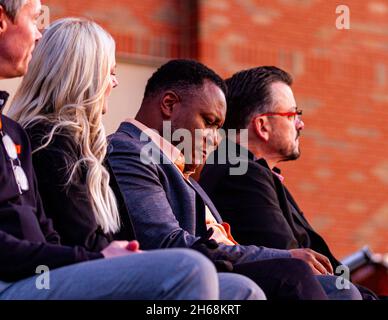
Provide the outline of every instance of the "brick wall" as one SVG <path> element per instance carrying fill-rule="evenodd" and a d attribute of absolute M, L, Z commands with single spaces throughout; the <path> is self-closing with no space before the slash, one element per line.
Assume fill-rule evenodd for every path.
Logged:
<path fill-rule="evenodd" d="M 286 183 L 298 200 L 306 215 L 313 224 L 324 236 L 339 257 L 343 256 L 368 243 L 375 251 L 388 252 L 388 111 L 387 107 L 388 97 L 387 69 L 388 63 L 388 3 L 381 1 L 348 1 L 344 3 L 330 0 L 238 1 L 220 1 L 202 0 L 200 7 L 200 59 L 227 77 L 239 69 L 260 65 L 274 64 L 284 68 L 293 74 L 295 81 L 294 90 L 298 104 L 304 111 L 305 130 L 301 140 L 302 156 L 299 160 L 282 165 L 286 178 Z M 336 30 L 336 7 L 340 4 L 347 4 L 350 9 L 350 30 Z"/>
<path fill-rule="evenodd" d="M 196 37 L 196 23 L 197 19 L 196 12 L 197 2 L 190 0 L 165 0 L 161 1 L 155 0 L 113 0 L 109 1 L 103 0 L 84 0 L 78 1 L 42 0 L 43 4 L 49 6 L 52 20 L 66 16 L 80 16 L 93 19 L 109 30 L 116 39 L 118 52 L 121 58 L 125 58 L 142 63 L 157 63 L 166 59 L 183 56 L 195 58 L 197 55 L 195 45 L 191 40 Z"/>
<path fill-rule="evenodd" d="M 294 90 L 298 105 L 304 110 L 304 121 L 306 126 L 301 139 L 302 157 L 297 161 L 282 165 L 288 187 L 298 200 L 306 215 L 316 228 L 327 240 L 339 258 L 367 244 L 375 251 L 388 252 L 388 115 L 388 2 L 380 0 L 363 1 L 355 0 L 342 1 L 326 0 L 143 0 L 89 0 L 65 2 L 58 0 L 48 0 L 43 3 L 49 5 L 52 18 L 73 15 L 91 17 L 106 27 L 117 39 L 119 56 L 133 62 L 157 64 L 166 59 L 176 57 L 195 57 L 226 77 L 241 69 L 261 65 L 277 65 L 289 71 L 295 78 Z M 339 4 L 346 4 L 350 9 L 350 30 L 337 30 L 335 23 L 338 16 L 335 11 Z"/>

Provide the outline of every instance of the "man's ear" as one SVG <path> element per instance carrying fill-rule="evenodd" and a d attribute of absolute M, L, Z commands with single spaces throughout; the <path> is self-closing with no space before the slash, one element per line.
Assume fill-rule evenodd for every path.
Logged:
<path fill-rule="evenodd" d="M 254 118 L 253 117 L 251 125 L 253 126 L 253 129 L 258 138 L 266 142 L 269 140 L 270 130 L 270 125 L 267 117 L 263 116 L 259 116 Z"/>
<path fill-rule="evenodd" d="M 0 35 L 6 31 L 7 27 L 7 17 L 4 9 L 3 6 L 0 5 Z"/>
<path fill-rule="evenodd" d="M 180 99 L 178 95 L 173 91 L 167 91 L 163 93 L 161 103 L 161 109 L 163 116 L 170 119 L 175 106 L 180 102 Z"/>

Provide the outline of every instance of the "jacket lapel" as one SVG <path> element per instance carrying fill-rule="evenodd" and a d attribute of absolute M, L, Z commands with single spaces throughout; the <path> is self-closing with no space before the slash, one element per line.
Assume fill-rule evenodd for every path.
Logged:
<path fill-rule="evenodd" d="M 284 192 L 285 190 L 286 197 L 290 203 L 295 209 L 296 210 L 292 210 L 293 212 L 294 217 L 302 224 L 302 226 L 310 230 L 310 231 L 314 231 L 310 224 L 308 222 L 305 218 L 303 213 L 292 196 L 291 194 L 285 186 L 284 188 Z"/>
<path fill-rule="evenodd" d="M 300 221 L 299 217 L 292 212 L 295 210 L 291 210 L 288 197 L 289 193 L 288 191 L 283 184 L 275 174 L 272 174 L 272 175 L 276 190 L 276 193 L 278 197 L 280 206 L 284 216 L 291 228 L 294 234 L 297 239 L 299 238 L 298 235 L 299 234 L 295 226 L 295 221 L 294 217 L 296 217 Z"/>
<path fill-rule="evenodd" d="M 222 223 L 222 219 L 218 211 L 215 206 L 206 193 L 198 183 L 198 182 L 193 179 L 194 178 L 189 178 L 189 184 L 196 193 L 196 194 L 201 201 L 202 203 L 203 210 L 205 213 L 205 204 L 209 209 L 210 211 L 217 221 L 217 222 Z"/>

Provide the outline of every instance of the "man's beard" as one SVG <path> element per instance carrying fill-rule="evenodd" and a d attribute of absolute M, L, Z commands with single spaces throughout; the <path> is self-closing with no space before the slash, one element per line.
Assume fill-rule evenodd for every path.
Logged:
<path fill-rule="evenodd" d="M 289 145 L 285 147 L 279 149 L 279 155 L 280 153 L 283 157 L 281 161 L 284 161 L 282 162 L 296 160 L 301 156 L 300 146 L 293 145 L 292 151 L 291 149 L 290 151 Z M 296 137 L 294 141 L 296 142 L 299 139 L 300 135 L 300 131 L 298 131 Z"/>
<path fill-rule="evenodd" d="M 295 148 L 292 150 L 291 150 L 287 147 L 279 150 L 279 154 L 283 155 L 282 156 L 282 159 L 279 161 L 283 161 L 282 162 L 295 160 L 299 158 L 301 153 L 299 146 L 297 149 Z"/>

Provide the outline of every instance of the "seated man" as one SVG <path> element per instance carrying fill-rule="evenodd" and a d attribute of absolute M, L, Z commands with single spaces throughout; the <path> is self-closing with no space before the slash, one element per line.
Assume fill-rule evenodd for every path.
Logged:
<path fill-rule="evenodd" d="M 260 67 L 238 72 L 226 81 L 228 89 L 227 100 L 228 107 L 224 129 L 237 129 L 237 133 L 233 139 L 230 130 L 229 139 L 224 140 L 212 157 L 214 164 L 206 164 L 201 174 L 200 183 L 224 218 L 230 223 L 235 233 L 236 240 L 243 244 L 261 245 L 281 249 L 309 248 L 328 257 L 334 269 L 340 265 L 321 236 L 314 230 L 283 183 L 284 178 L 275 166 L 282 161 L 295 160 L 300 156 L 299 139 L 300 131 L 305 127 L 301 117 L 302 111 L 298 109 L 291 89 L 292 79 L 288 73 L 275 67 Z M 238 174 L 230 174 L 232 168 L 243 163 L 246 165 L 246 171 Z M 230 154 L 229 149 L 237 150 L 237 158 L 225 157 Z M 246 129 L 247 139 L 243 133 L 242 129 Z"/>
<path fill-rule="evenodd" d="M 218 276 L 211 262 L 202 255 L 191 250 L 182 249 L 147 252 L 140 252 L 137 241 L 115 241 L 100 252 L 90 252 L 79 246 L 74 247 L 62 246 L 57 233 L 53 230 L 51 222 L 46 218 L 38 192 L 35 176 L 32 166 L 30 144 L 24 130 L 15 122 L 4 116 L 1 112 L 9 95 L 0 91 L 0 299 L 167 299 L 251 299 L 264 298 L 262 291 L 249 279 L 235 275 L 226 275 L 220 296 Z M 25 75 L 35 43 L 41 36 L 36 26 L 36 21 L 40 14 L 41 5 L 39 0 L 19 1 L 0 0 L 0 80 Z M 41 278 L 36 274 L 42 271 L 51 271 Z M 153 271 L 156 265 L 158 269 L 157 274 Z"/>
<path fill-rule="evenodd" d="M 239 246 L 231 235 L 227 224 L 223 223 L 211 201 L 196 182 L 189 176 L 207 156 L 206 140 L 210 140 L 217 145 L 217 131 L 223 124 L 226 112 L 225 85 L 221 78 L 212 71 L 198 62 L 185 60 L 173 60 L 159 68 L 148 81 L 142 103 L 135 120 L 129 120 L 121 124 L 117 132 L 110 137 L 107 163 L 118 184 L 118 192 L 122 195 L 141 246 L 147 249 L 179 247 L 190 247 L 211 228 L 214 232 L 212 237 L 219 245 L 211 260 L 228 260 L 233 263 L 234 272 L 245 274 L 254 280 L 264 291 L 269 299 L 323 299 L 322 290 L 312 275 L 312 269 L 318 274 L 325 275 L 333 270 L 327 258 L 310 250 L 299 249 L 291 250 L 278 250 L 255 246 Z M 337 290 L 334 283 L 336 279 L 330 276 L 319 276 L 322 282 L 328 283 L 327 292 L 356 298 L 360 295 L 351 290 Z M 304 259 L 311 267 L 311 271 L 303 261 L 291 257 Z M 184 156 L 178 146 L 183 147 Z"/>

